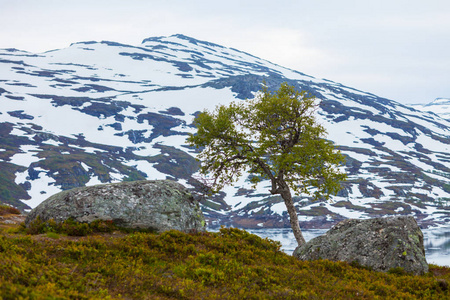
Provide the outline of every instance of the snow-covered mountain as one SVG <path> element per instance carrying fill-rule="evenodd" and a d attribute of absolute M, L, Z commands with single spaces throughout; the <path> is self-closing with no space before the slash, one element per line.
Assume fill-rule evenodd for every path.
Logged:
<path fill-rule="evenodd" d="M 321 101 L 318 117 L 329 133 L 329 137 L 347 157 L 346 167 L 349 177 L 342 190 L 331 202 L 312 202 L 306 197 L 296 197 L 302 227 L 328 227 L 333 223 L 348 217 L 364 218 L 390 214 L 413 214 L 423 226 L 450 221 L 448 201 L 450 197 L 450 122 L 432 113 L 424 112 L 329 80 L 316 78 L 269 62 L 240 51 L 180 35 L 145 39 L 139 46 L 126 45 L 107 41 L 74 43 L 68 48 L 37 54 L 15 49 L 0 49 L 0 201 L 25 209 L 34 207 L 51 195 L 61 190 L 86 185 L 127 180 L 171 178 L 191 187 L 199 184 L 194 174 L 198 169 L 194 150 L 184 145 L 187 134 L 195 131 L 192 122 L 197 112 L 239 99 L 252 98 L 264 79 L 271 90 L 286 81 L 317 96 Z M 267 184 L 262 183 L 255 191 L 244 176 L 235 186 L 228 187 L 220 194 L 202 201 L 203 210 L 211 223 L 250 227 L 289 227 L 288 216 L 281 198 L 269 195 Z"/>
<path fill-rule="evenodd" d="M 436 114 L 445 119 L 450 120 L 450 98 L 436 98 L 435 100 L 427 104 L 414 104 L 411 106 L 418 110 L 426 112 L 432 112 Z"/>

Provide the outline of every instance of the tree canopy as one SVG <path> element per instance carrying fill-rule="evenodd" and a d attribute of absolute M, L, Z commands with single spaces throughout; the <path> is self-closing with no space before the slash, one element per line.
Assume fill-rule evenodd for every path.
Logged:
<path fill-rule="evenodd" d="M 340 189 L 340 183 L 346 176 L 339 170 L 339 166 L 344 160 L 343 155 L 336 149 L 331 141 L 325 139 L 326 129 L 316 121 L 315 115 L 318 108 L 315 97 L 309 96 L 306 91 L 299 92 L 293 87 L 284 82 L 277 91 L 271 92 L 264 86 L 254 99 L 217 106 L 214 112 L 203 111 L 196 119 L 197 133 L 189 136 L 188 143 L 203 150 L 198 157 L 201 162 L 200 172 L 211 178 L 213 191 L 218 191 L 226 185 L 230 185 L 238 179 L 244 171 L 254 174 L 250 181 L 256 184 L 262 180 L 269 180 L 271 184 L 270 194 L 280 194 L 286 205 L 294 234 L 299 244 L 304 243 L 292 199 L 291 190 L 298 194 L 312 195 L 315 199 L 337 193 Z"/>

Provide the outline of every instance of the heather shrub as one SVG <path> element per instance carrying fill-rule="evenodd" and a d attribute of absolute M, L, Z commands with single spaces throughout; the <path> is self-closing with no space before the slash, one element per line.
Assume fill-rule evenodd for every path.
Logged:
<path fill-rule="evenodd" d="M 0 204 L 0 216 L 10 214 L 18 214 L 22 213 L 18 209 L 8 205 Z"/>
<path fill-rule="evenodd" d="M 298 299 L 449 299 L 448 283 L 450 279 L 450 269 L 446 267 L 430 266 L 430 273 L 423 276 L 413 276 L 394 270 L 390 273 L 377 272 L 345 263 L 322 260 L 308 262 L 300 261 L 280 251 L 280 244 L 234 228 L 222 228 L 219 232 L 187 233 L 173 230 L 161 233 L 135 232 L 117 235 L 109 234 L 88 234 L 79 238 L 53 232 L 55 224 L 51 222 L 42 227 L 47 232 L 43 235 L 30 235 L 24 232 L 15 234 L 0 233 L 0 298 L 7 299 Z M 75 225 L 69 222 L 65 225 L 55 225 L 65 229 Z M 60 234 L 58 239 L 49 238 L 49 235 Z M 108 224 L 97 224 L 101 230 Z"/>
<path fill-rule="evenodd" d="M 91 223 L 83 223 L 77 222 L 70 218 L 62 222 L 57 222 L 52 219 L 46 221 L 42 221 L 39 216 L 35 220 L 29 223 L 26 228 L 22 223 L 22 229 L 25 233 L 32 234 L 41 234 L 50 232 L 64 234 L 71 236 L 85 236 L 92 233 L 97 232 L 109 233 L 118 230 L 122 229 L 118 227 L 111 221 L 97 220 Z"/>

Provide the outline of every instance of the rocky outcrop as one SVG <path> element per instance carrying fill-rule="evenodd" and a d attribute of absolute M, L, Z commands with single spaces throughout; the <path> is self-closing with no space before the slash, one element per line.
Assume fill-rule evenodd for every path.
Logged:
<path fill-rule="evenodd" d="M 127 228 L 146 229 L 151 229 L 159 232 L 167 230 L 174 229 L 186 232 L 204 230 L 205 223 L 203 215 L 198 204 L 182 185 L 176 182 L 168 180 L 156 180 L 152 181 L 136 181 L 77 188 L 61 192 L 50 197 L 30 212 L 25 222 L 26 226 L 38 217 L 44 221 L 51 219 L 60 222 L 73 217 L 75 221 L 88 223 L 98 220 L 112 220 L 116 225 Z"/>
<path fill-rule="evenodd" d="M 348 219 L 337 224 L 325 234 L 311 240 L 307 243 L 296 248 L 293 255 L 301 260 L 307 260 L 326 259 L 334 261 L 345 261 L 350 263 L 355 262 L 361 265 L 369 267 L 377 271 L 387 271 L 393 268 L 401 267 L 407 272 L 418 275 L 423 274 L 428 272 L 428 265 L 426 261 L 423 240 L 423 235 L 414 218 L 410 216 L 379 218 L 364 220 Z"/>

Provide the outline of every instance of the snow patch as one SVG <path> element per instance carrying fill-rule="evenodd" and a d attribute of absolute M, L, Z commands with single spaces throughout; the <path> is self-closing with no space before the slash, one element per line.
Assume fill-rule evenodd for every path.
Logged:
<path fill-rule="evenodd" d="M 13 155 L 10 159 L 10 163 L 22 166 L 27 167 L 31 164 L 40 160 L 41 159 L 34 155 L 39 151 L 43 151 L 38 147 L 33 145 L 21 145 L 20 150 L 24 153 L 17 153 Z"/>

